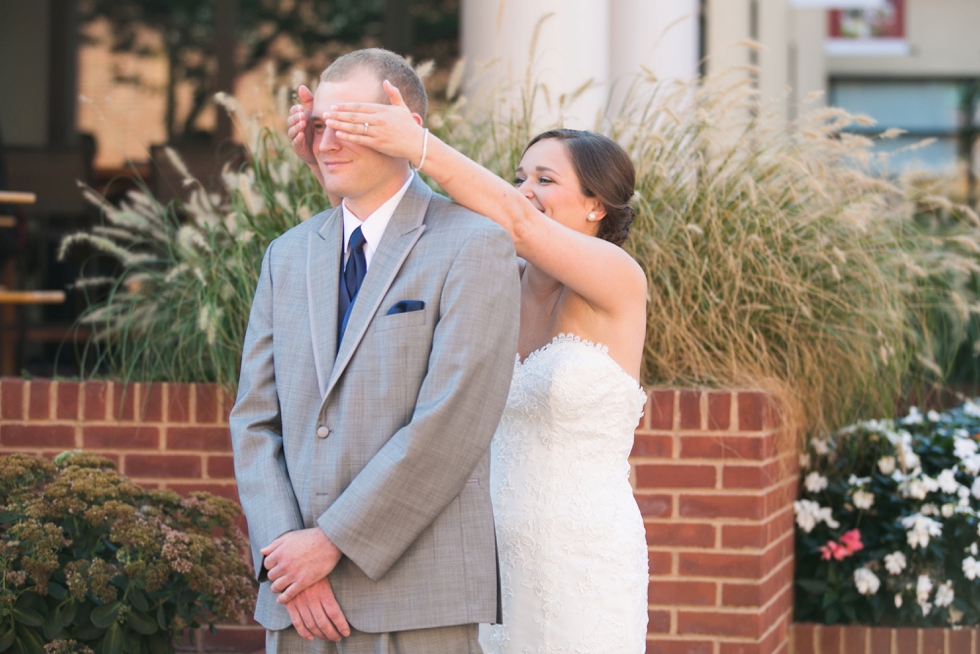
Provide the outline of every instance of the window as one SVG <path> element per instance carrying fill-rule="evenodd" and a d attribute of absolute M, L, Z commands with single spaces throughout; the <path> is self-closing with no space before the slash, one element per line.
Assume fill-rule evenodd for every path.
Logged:
<path fill-rule="evenodd" d="M 831 105 L 843 108 L 852 113 L 867 115 L 877 121 L 874 126 L 856 126 L 853 131 L 875 136 L 889 128 L 899 128 L 908 132 L 899 138 L 877 142 L 878 151 L 895 153 L 889 164 L 889 172 L 895 173 L 910 170 L 926 171 L 944 175 L 957 175 L 967 170 L 967 179 L 972 186 L 975 172 L 980 168 L 980 80 L 952 80 L 839 79 L 831 81 L 829 99 Z M 926 138 L 937 139 L 933 143 L 920 147 L 914 147 Z"/>

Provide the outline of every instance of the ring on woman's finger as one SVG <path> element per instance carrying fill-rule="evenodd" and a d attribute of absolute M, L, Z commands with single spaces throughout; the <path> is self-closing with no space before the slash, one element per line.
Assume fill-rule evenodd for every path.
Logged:
<path fill-rule="evenodd" d="M 363 131 L 362 135 L 366 135 L 368 130 L 369 124 L 370 123 L 366 122 L 363 125 Z"/>

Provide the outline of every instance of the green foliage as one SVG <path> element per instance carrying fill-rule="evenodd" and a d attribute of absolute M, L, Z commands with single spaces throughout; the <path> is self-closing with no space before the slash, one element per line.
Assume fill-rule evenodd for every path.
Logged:
<path fill-rule="evenodd" d="M 980 406 L 968 401 L 963 407 L 941 414 L 932 411 L 925 417 L 914 408 L 905 419 L 861 422 L 847 427 L 828 440 L 814 440 L 804 458 L 799 500 L 796 504 L 796 620 L 812 622 L 932 627 L 953 624 L 977 624 L 980 618 L 980 570 L 977 566 L 980 519 L 980 459 L 977 440 L 980 435 Z M 828 545 L 852 529 L 858 531 L 863 548 L 852 552 Z"/>
<path fill-rule="evenodd" d="M 159 654 L 173 651 L 173 639 L 182 629 L 225 620 L 239 620 L 252 610 L 255 586 L 243 557 L 246 541 L 233 521 L 241 512 L 233 501 L 198 492 L 183 500 L 174 491 L 144 489 L 117 474 L 111 461 L 89 454 L 68 452 L 53 462 L 17 454 L 0 457 L 0 560 L 3 564 L 0 585 L 0 649 L 29 654 L 83 652 Z"/>

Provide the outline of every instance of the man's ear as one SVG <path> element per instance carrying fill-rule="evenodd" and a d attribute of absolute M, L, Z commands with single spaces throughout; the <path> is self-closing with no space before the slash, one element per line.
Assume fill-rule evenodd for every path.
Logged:
<path fill-rule="evenodd" d="M 415 121 L 418 125 L 423 126 L 424 124 L 424 120 L 421 116 L 421 115 L 415 112 L 412 112 L 412 116 Z"/>

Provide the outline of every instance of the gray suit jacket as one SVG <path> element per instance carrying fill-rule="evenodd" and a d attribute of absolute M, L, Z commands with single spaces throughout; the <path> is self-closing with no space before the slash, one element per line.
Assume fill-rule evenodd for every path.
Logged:
<path fill-rule="evenodd" d="M 345 555 L 329 579 L 350 625 L 364 632 L 383 632 L 497 621 L 497 577 L 494 529 L 488 489 L 489 444 L 505 403 L 514 364 L 520 297 L 513 245 L 505 230 L 431 192 L 417 176 L 389 222 L 352 310 L 346 332 L 338 351 L 338 293 L 342 256 L 343 220 L 340 208 L 320 213 L 271 242 L 263 260 L 244 344 L 238 397 L 230 418 L 239 493 L 247 520 L 256 571 L 262 569 L 260 549 L 285 532 L 318 525 Z M 255 617 L 265 628 L 277 630 L 292 624 L 266 582 L 261 585 Z M 401 300 L 422 300 L 425 309 L 386 315 Z"/>

